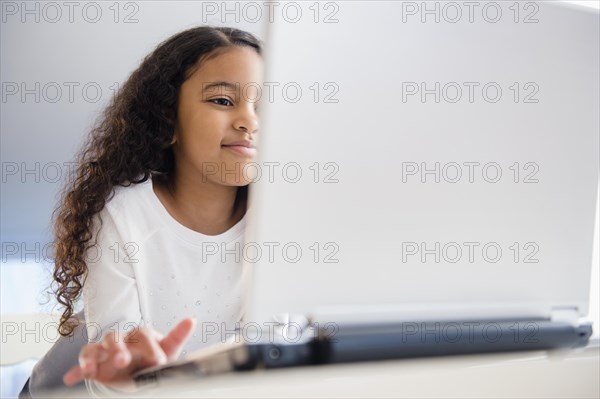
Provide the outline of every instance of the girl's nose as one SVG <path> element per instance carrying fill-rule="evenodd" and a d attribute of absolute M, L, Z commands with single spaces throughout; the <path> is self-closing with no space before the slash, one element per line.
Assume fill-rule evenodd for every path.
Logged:
<path fill-rule="evenodd" d="M 255 113 L 248 113 L 242 116 L 241 116 L 234 122 L 234 126 L 236 130 L 241 130 L 250 133 L 257 133 L 259 126 L 258 119 Z"/>

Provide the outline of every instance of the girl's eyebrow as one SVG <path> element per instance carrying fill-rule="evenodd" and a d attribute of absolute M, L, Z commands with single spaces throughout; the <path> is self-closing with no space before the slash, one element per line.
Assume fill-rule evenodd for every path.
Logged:
<path fill-rule="evenodd" d="M 202 92 L 204 93 L 212 89 L 219 88 L 224 88 L 228 90 L 231 90 L 234 94 L 235 92 L 236 94 L 239 89 L 239 83 L 237 83 L 226 81 L 218 81 L 214 82 L 203 82 L 202 87 Z"/>

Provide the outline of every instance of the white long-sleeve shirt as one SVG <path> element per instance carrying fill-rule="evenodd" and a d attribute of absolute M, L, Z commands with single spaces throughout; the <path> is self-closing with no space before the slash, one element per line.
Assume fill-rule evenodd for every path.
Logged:
<path fill-rule="evenodd" d="M 194 231 L 177 222 L 168 212 L 153 191 L 152 181 L 126 187 L 117 187 L 114 196 L 100 213 L 102 225 L 97 234 L 97 245 L 87 252 L 88 275 L 83 288 L 84 308 L 89 339 L 95 343 L 110 330 L 121 333 L 137 325 L 150 327 L 166 335 L 183 318 L 193 316 L 197 319 L 197 330 L 183 348 L 182 354 L 224 341 L 242 317 L 242 293 L 244 277 L 242 270 L 243 233 L 245 229 L 246 217 L 226 232 L 215 236 L 209 236 Z"/>

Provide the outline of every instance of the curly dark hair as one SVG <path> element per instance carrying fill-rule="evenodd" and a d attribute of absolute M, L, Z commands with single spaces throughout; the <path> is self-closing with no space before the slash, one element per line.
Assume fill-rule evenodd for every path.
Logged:
<path fill-rule="evenodd" d="M 262 54 L 262 43 L 252 34 L 233 28 L 201 26 L 178 33 L 160 44 L 153 52 L 146 57 L 116 94 L 91 131 L 77 159 L 77 166 L 62 192 L 61 199 L 53 215 L 55 252 L 54 256 L 53 291 L 59 304 L 64 306 L 58 332 L 63 336 L 70 336 L 79 322 L 73 316 L 75 302 L 80 298 L 87 273 L 86 252 L 92 245 L 94 217 L 99 213 L 114 194 L 114 186 L 128 186 L 144 182 L 153 177 L 167 178 L 174 169 L 174 157 L 171 145 L 176 120 L 178 96 L 182 84 L 203 61 L 218 54 L 220 50 L 236 46 L 254 47 L 258 54 Z M 247 186 L 238 189 L 238 198 L 241 191 L 247 192 Z"/>

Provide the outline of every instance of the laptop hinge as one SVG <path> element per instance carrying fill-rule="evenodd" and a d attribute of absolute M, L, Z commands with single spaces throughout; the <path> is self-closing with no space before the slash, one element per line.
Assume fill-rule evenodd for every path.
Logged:
<path fill-rule="evenodd" d="M 551 309 L 551 315 L 550 319 L 554 322 L 564 322 L 575 325 L 577 324 L 581 316 L 580 315 L 577 307 L 557 307 Z"/>

